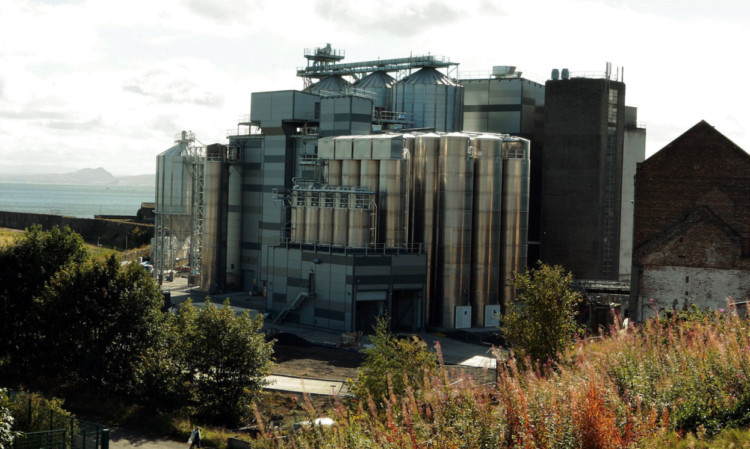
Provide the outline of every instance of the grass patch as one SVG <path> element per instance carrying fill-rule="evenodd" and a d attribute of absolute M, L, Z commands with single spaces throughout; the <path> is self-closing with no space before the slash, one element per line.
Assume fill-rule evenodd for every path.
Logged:
<path fill-rule="evenodd" d="M 13 243 L 15 236 L 19 236 L 23 231 L 14 229 L 6 228 L 0 228 L 0 246 L 6 246 Z"/>

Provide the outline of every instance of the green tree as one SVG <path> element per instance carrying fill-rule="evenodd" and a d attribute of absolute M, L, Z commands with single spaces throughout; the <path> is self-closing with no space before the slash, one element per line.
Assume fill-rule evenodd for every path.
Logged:
<path fill-rule="evenodd" d="M 105 259 L 91 259 L 83 263 L 66 266 L 53 277 L 37 301 L 40 325 L 38 330 L 39 346 L 34 365 L 40 372 L 51 376 L 53 381 L 75 386 L 132 394 L 136 393 L 143 355 L 159 344 L 164 316 L 161 312 L 162 296 L 158 286 L 148 274 L 135 263 L 122 266 L 114 254 Z"/>
<path fill-rule="evenodd" d="M 501 317 L 500 328 L 507 343 L 518 356 L 522 354 L 530 358 L 532 364 L 544 364 L 550 361 L 557 361 L 570 345 L 580 329 L 575 319 L 581 298 L 579 294 L 571 289 L 572 274 L 564 270 L 562 266 L 551 266 L 541 263 L 537 267 L 524 274 L 517 274 L 510 282 L 517 291 L 517 300 L 509 305 L 505 315 Z"/>
<path fill-rule="evenodd" d="M 261 331 L 263 320 L 261 315 L 251 317 L 247 311 L 238 316 L 226 301 L 220 309 L 208 300 L 203 308 L 196 308 L 189 302 L 181 307 L 175 319 L 174 327 L 180 335 L 174 353 L 180 365 L 184 367 L 197 407 L 197 415 L 206 420 L 231 425 L 238 424 L 251 413 L 250 405 L 258 396 L 270 369 L 273 343 L 265 341 L 265 336 Z"/>
<path fill-rule="evenodd" d="M 86 253 L 81 236 L 67 227 L 63 228 L 55 227 L 48 232 L 43 232 L 41 226 L 36 225 L 29 228 L 14 240 L 13 244 L 0 248 L 0 315 L 2 319 L 0 326 L 0 366 L 5 376 L 14 379 L 25 376 L 29 371 L 27 356 L 37 349 L 31 345 L 36 341 L 37 324 L 35 320 L 37 316 L 34 300 L 44 289 L 47 282 L 63 267 L 80 263 L 86 259 Z"/>
<path fill-rule="evenodd" d="M 388 331 L 388 318 L 378 318 L 374 329 L 375 333 L 370 338 L 373 347 L 365 348 L 365 359 L 355 382 L 351 383 L 351 390 L 358 398 L 367 398 L 369 393 L 378 404 L 384 396 L 389 396 L 389 384 L 396 396 L 404 395 L 408 386 L 417 394 L 421 391 L 425 376 L 434 373 L 438 367 L 437 356 L 427 348 L 426 344 L 422 339 L 413 336 L 405 339 L 400 339 Z"/>

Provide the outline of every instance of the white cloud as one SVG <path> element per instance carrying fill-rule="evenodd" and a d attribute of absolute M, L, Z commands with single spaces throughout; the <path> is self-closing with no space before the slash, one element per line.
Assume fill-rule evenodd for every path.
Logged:
<path fill-rule="evenodd" d="M 120 175 L 153 172 L 155 155 L 171 146 L 174 134 L 189 128 L 204 143 L 225 142 L 225 130 L 236 126 L 236 117 L 249 111 L 250 92 L 301 88 L 303 82 L 295 76 L 296 68 L 306 65 L 302 50 L 330 43 L 347 52 L 345 62 L 431 53 L 462 63 L 459 70 L 489 70 L 494 65 L 516 65 L 524 74 L 546 79 L 552 68 L 603 72 L 606 60 L 625 68 L 628 104 L 639 107 L 639 120 L 647 123 L 649 155 L 704 118 L 741 147 L 750 150 L 749 113 L 745 110 L 740 81 L 750 70 L 748 61 L 735 52 L 736 44 L 750 41 L 748 3 L 743 0 L 728 0 L 711 4 L 690 0 L 676 4 L 668 0 L 641 1 L 609 0 L 531 0 L 522 2 L 386 0 L 380 2 L 232 0 L 218 0 L 44 1 L 15 0 L 0 5 L 0 165 L 57 161 L 60 166 L 88 167 L 101 166 Z"/>

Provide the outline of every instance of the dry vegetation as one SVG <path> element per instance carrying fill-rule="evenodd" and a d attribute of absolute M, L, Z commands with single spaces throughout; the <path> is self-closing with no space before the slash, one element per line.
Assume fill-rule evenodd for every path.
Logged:
<path fill-rule="evenodd" d="M 535 448 L 702 447 L 709 447 L 707 442 L 716 436 L 737 435 L 735 428 L 746 428 L 750 422 L 750 324 L 728 310 L 723 313 L 684 313 L 652 321 L 638 328 L 615 329 L 609 337 L 576 343 L 559 364 L 538 370 L 519 370 L 512 360 L 500 369 L 498 387 L 477 384 L 471 381 L 455 382 L 445 369 L 424 379 L 421 393 L 337 402 L 331 410 L 323 411 L 309 405 L 305 409 L 309 419 L 327 414 L 336 420 L 335 426 L 290 434 L 261 424 L 262 434 L 252 447 L 281 448 L 289 447 L 452 448 L 481 447 Z M 746 438 L 734 447 L 743 447 Z"/>

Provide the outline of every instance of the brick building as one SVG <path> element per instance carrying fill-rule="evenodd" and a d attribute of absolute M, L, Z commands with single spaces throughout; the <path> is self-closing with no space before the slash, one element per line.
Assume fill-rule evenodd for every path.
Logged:
<path fill-rule="evenodd" d="M 654 310 L 681 308 L 693 303 L 701 308 L 725 308 L 727 295 L 740 302 L 750 295 L 750 155 L 702 120 L 658 152 L 639 165 L 636 172 L 633 246 L 634 250 L 630 316 L 640 321 L 654 315 Z"/>

